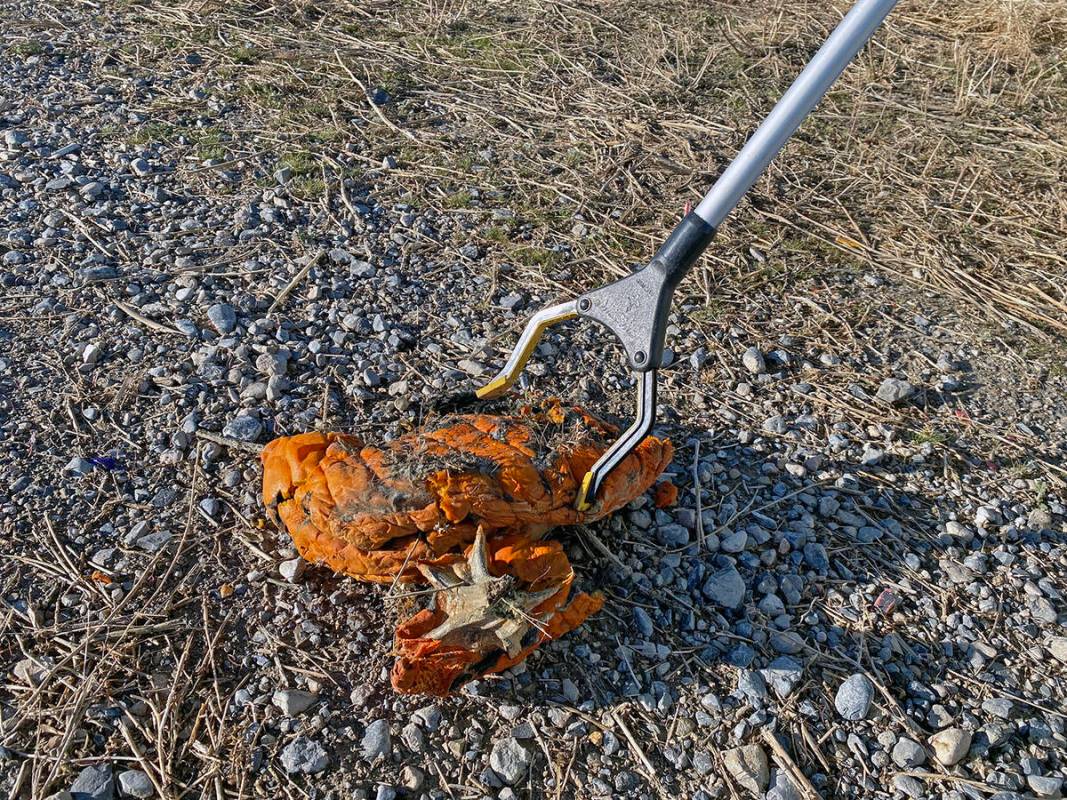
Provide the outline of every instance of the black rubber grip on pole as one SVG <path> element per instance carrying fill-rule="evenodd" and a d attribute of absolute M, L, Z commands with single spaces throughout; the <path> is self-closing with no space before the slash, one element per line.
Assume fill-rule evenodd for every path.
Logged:
<path fill-rule="evenodd" d="M 714 237 L 717 230 L 694 212 L 690 212 L 680 222 L 654 256 L 649 266 L 662 263 L 666 282 L 672 291 L 687 273 Z"/>

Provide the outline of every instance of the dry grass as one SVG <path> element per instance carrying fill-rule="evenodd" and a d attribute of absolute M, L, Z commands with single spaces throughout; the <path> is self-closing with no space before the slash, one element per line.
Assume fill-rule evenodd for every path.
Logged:
<path fill-rule="evenodd" d="M 368 167 L 378 192 L 448 211 L 461 219 L 467 238 L 485 245 L 493 276 L 567 294 L 626 271 L 652 251 L 686 202 L 698 199 L 838 18 L 821 3 L 706 4 L 631 0 L 588 5 L 536 2 L 215 3 L 209 2 L 132 7 L 156 34 L 156 53 L 195 51 L 207 57 L 255 113 L 244 148 L 296 152 L 304 197 L 313 203 L 329 196 L 344 173 L 329 154 L 344 146 Z M 849 266 L 881 268 L 974 305 L 976 314 L 1013 322 L 1039 334 L 1067 332 L 1067 300 L 1062 236 L 1067 215 L 1064 181 L 1067 86 L 1063 56 L 1067 3 L 978 0 L 966 3 L 904 2 L 732 219 L 685 288 L 694 299 L 729 311 L 756 289 Z M 744 255 L 752 244 L 776 257 L 774 267 L 754 265 Z M 391 95 L 383 106 L 367 100 L 378 89 Z M 375 172 L 386 156 L 397 160 L 395 170 Z M 125 52 L 143 63 L 146 50 Z"/>

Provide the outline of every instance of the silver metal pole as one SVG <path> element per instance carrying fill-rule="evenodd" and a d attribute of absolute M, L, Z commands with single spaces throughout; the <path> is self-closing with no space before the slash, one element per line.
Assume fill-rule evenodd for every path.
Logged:
<path fill-rule="evenodd" d="M 859 0 L 832 33 L 697 207 L 694 212 L 716 229 L 763 172 L 785 143 L 818 102 L 896 4 L 898 0 Z"/>

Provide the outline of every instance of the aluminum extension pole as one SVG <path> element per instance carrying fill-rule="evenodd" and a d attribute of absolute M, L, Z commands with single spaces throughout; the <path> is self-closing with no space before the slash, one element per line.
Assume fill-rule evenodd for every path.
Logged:
<path fill-rule="evenodd" d="M 840 23 L 696 208 L 694 213 L 716 229 L 764 171 L 789 138 L 818 102 L 896 4 L 898 0 L 859 0 Z"/>

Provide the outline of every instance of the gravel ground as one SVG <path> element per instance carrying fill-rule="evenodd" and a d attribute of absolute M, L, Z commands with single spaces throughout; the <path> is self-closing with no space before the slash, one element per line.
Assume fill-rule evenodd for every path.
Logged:
<path fill-rule="evenodd" d="M 12 797 L 310 797 L 314 798 L 709 797 L 1058 797 L 1067 772 L 1067 471 L 1067 355 L 1061 339 L 985 319 L 947 297 L 921 293 L 870 267 L 847 263 L 789 287 L 766 286 L 707 334 L 689 323 L 698 306 L 683 306 L 671 334 L 673 362 L 663 373 L 662 431 L 677 444 L 678 507 L 657 511 L 646 497 L 594 528 L 561 531 L 582 587 L 607 593 L 605 611 L 511 672 L 468 685 L 459 696 L 438 702 L 392 695 L 388 683 L 392 625 L 411 608 L 385 603 L 384 592 L 298 562 L 287 536 L 264 525 L 256 452 L 270 437 L 323 427 L 389 436 L 418 423 L 424 401 L 488 373 L 529 311 L 555 298 L 515 272 L 502 282 L 484 269 L 465 213 L 397 201 L 387 188 L 396 161 L 369 164 L 357 146 L 330 145 L 338 181 L 313 195 L 278 150 L 230 160 L 212 147 L 241 138 L 248 109 L 192 53 L 150 70 L 110 58 L 102 42 L 122 26 L 118 15 L 84 48 L 90 4 L 59 10 L 25 2 L 11 7 L 22 25 L 44 11 L 60 24 L 0 51 L 0 531 L 4 545 L 0 705 L 0 790 Z M 529 368 L 528 392 L 555 392 L 604 412 L 626 413 L 632 382 L 605 365 L 599 333 L 577 327 L 548 337 Z M 181 86 L 184 134 L 164 144 L 143 133 L 174 96 Z M 791 256 L 753 246 L 744 257 L 753 270 Z"/>

